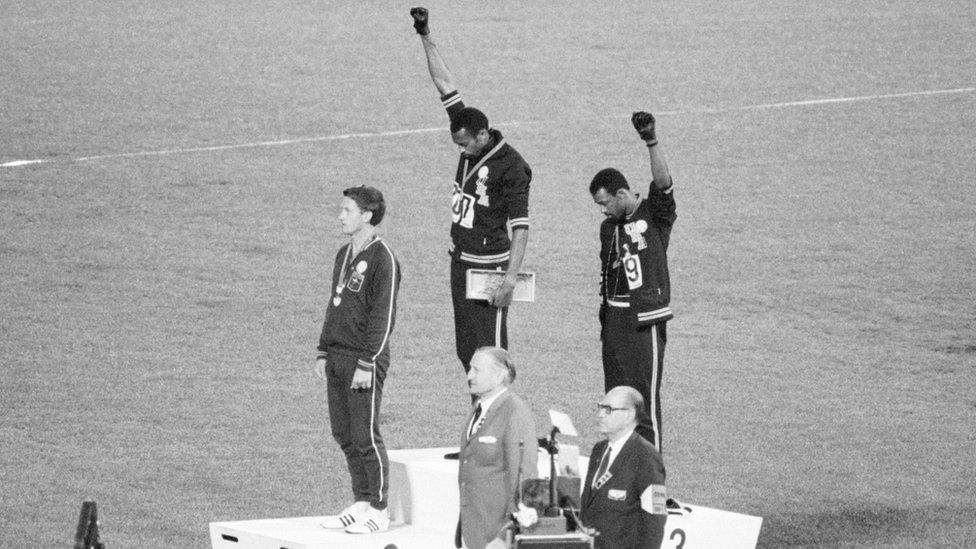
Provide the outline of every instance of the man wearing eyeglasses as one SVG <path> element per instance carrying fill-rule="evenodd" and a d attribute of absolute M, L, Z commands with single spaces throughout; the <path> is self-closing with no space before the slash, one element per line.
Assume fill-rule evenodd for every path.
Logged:
<path fill-rule="evenodd" d="M 595 540 L 596 549 L 658 549 L 662 543 L 667 515 L 664 465 L 660 454 L 649 441 L 635 432 L 644 408 L 643 398 L 638 390 L 628 386 L 619 386 L 610 390 L 597 406 L 600 433 L 607 438 L 595 445 L 590 456 L 581 502 L 580 519 L 584 526 L 596 529 L 599 533 Z"/>

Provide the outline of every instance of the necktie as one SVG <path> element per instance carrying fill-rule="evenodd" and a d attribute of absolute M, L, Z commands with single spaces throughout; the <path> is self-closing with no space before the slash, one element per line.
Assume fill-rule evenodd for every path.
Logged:
<path fill-rule="evenodd" d="M 468 436 L 469 440 L 477 430 L 480 417 L 481 417 L 482 409 L 480 401 L 476 407 L 474 415 L 469 428 Z"/>
<path fill-rule="evenodd" d="M 596 490 L 604 483 L 600 480 L 607 471 L 609 466 L 609 461 L 610 445 L 608 444 L 599 464 L 597 471 L 593 477 L 592 485 Z"/>

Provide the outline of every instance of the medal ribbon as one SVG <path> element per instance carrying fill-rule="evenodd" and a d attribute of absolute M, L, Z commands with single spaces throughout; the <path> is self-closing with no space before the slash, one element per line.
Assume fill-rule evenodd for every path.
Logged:
<path fill-rule="evenodd" d="M 462 189 L 467 180 L 494 154 L 505 144 L 505 138 L 501 138 L 499 142 L 472 167 L 470 171 L 467 168 L 467 158 L 465 161 L 465 166 L 463 172 L 463 177 L 460 186 Z"/>
<path fill-rule="evenodd" d="M 337 297 L 341 295 L 345 287 L 351 278 L 351 271 L 348 276 L 346 275 L 347 267 L 350 265 L 352 246 L 351 242 L 347 248 L 347 252 L 342 264 L 339 276 L 339 281 L 336 287 Z"/>

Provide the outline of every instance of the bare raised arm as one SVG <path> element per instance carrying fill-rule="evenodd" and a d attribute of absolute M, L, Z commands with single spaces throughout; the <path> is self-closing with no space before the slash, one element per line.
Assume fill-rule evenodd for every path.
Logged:
<path fill-rule="evenodd" d="M 442 97 L 452 92 L 456 91 L 452 76 L 435 44 L 434 44 L 429 35 L 422 37 L 422 41 L 428 61 L 428 67 L 432 81 Z"/>
<path fill-rule="evenodd" d="M 426 55 L 429 73 L 434 84 L 442 97 L 456 90 L 452 76 L 436 45 L 431 39 L 429 27 L 429 14 L 427 8 L 418 7 L 411 9 L 410 13 L 414 21 L 414 27 L 419 35 Z"/>

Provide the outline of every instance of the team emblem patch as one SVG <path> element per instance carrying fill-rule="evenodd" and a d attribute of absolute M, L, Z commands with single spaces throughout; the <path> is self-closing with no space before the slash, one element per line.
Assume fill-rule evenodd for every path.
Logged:
<path fill-rule="evenodd" d="M 355 270 L 351 273 L 348 287 L 351 292 L 356 292 L 360 291 L 364 280 L 364 274 L 368 266 L 365 261 L 360 261 L 356 266 Z"/>
<path fill-rule="evenodd" d="M 637 244 L 637 250 L 644 250 L 647 246 L 646 241 L 643 235 L 647 230 L 648 226 L 646 220 L 640 219 L 631 223 L 627 223 L 624 227 L 625 231 L 628 235 L 633 243 Z"/>
<path fill-rule="evenodd" d="M 489 168 L 486 166 L 482 166 L 478 171 L 478 178 L 476 182 L 476 187 L 475 194 L 478 196 L 477 203 L 484 206 L 489 206 L 489 201 L 487 193 L 487 184 L 489 173 Z"/>

